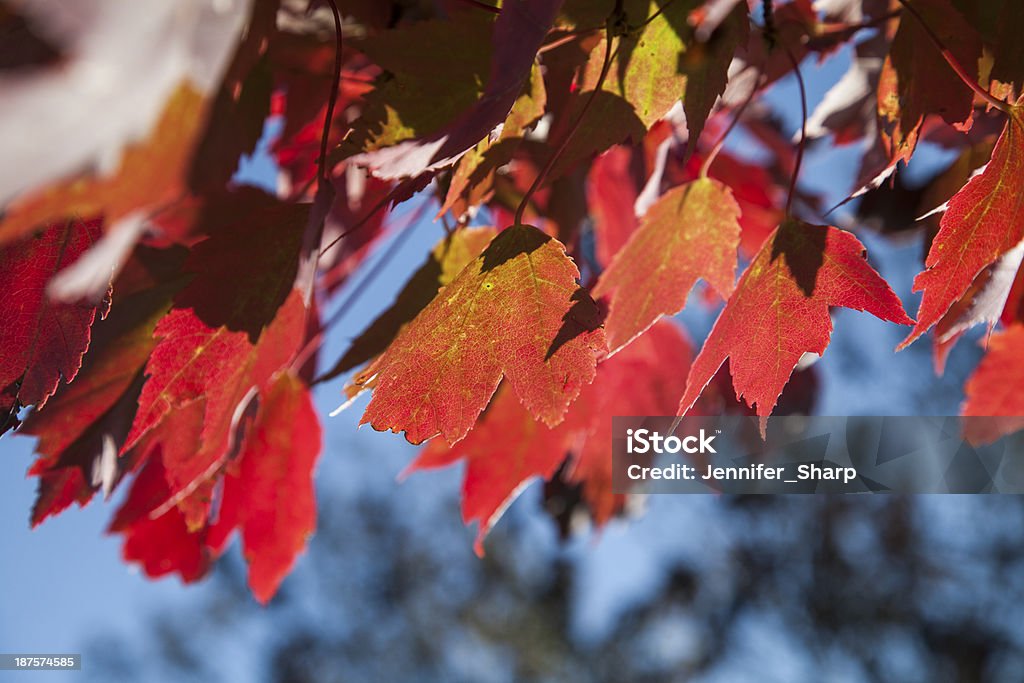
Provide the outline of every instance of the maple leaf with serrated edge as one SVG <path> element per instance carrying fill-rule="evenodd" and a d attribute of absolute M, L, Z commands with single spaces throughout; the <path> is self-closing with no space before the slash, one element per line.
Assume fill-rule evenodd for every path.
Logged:
<path fill-rule="evenodd" d="M 906 10 L 901 19 L 880 75 L 877 90 L 879 122 L 882 126 L 882 137 L 892 166 L 898 161 L 909 161 L 917 143 L 923 119 L 929 115 L 940 115 L 947 123 L 966 129 L 970 128 L 974 96 L 971 90 L 951 68 L 933 44 L 921 22 L 925 21 L 930 29 L 938 32 L 939 38 L 958 62 L 964 67 L 969 78 L 976 79 L 982 50 L 981 38 L 948 0 L 909 0 L 920 19 Z"/>
<path fill-rule="evenodd" d="M 143 368 L 156 342 L 152 331 L 170 306 L 175 283 L 138 291 L 118 300 L 109 316 L 95 325 L 93 332 L 93 350 L 86 355 L 76 381 L 60 389 L 42 410 L 35 410 L 25 422 L 21 433 L 39 437 L 36 447 L 39 456 L 29 473 L 39 478 L 39 490 L 31 521 L 36 526 L 49 516 L 58 513 L 75 501 L 83 505 L 90 500 L 94 491 L 103 485 L 108 493 L 115 481 L 97 480 L 98 468 L 107 450 L 112 450 L 115 457 L 133 419 L 141 386 Z"/>
<path fill-rule="evenodd" d="M 464 267 L 479 256 L 496 235 L 496 230 L 492 227 L 461 228 L 442 239 L 434 248 L 425 261 L 405 285 L 391 306 L 382 313 L 354 340 L 346 352 L 333 367 L 318 378 L 318 382 L 327 381 L 374 358 L 387 349 L 402 328 L 430 303 L 441 288 L 451 283 Z"/>
<path fill-rule="evenodd" d="M 120 452 L 125 453 L 175 411 L 199 400 L 204 401 L 201 440 L 196 448 L 183 450 L 179 459 L 164 461 L 172 496 L 185 495 L 218 471 L 235 443 L 235 430 L 254 391 L 259 392 L 273 375 L 293 359 L 303 338 L 305 311 L 300 291 L 294 290 L 273 322 L 254 344 L 244 331 L 231 331 L 224 327 L 209 327 L 190 309 L 173 309 L 157 326 L 154 334 L 159 340 L 146 365 L 146 381 L 139 399 L 138 411 Z"/>
<path fill-rule="evenodd" d="M 916 323 L 908 337 L 897 348 L 903 349 L 941 320 L 953 304 L 962 297 L 980 273 L 1021 242 L 1024 237 L 1024 187 L 1020 181 L 1024 176 L 1024 107 L 1020 102 L 1010 108 L 1009 119 L 993 150 L 991 161 L 981 173 L 971 179 L 949 202 L 925 262 L 926 269 L 915 277 L 913 290 L 923 292 Z"/>
<path fill-rule="evenodd" d="M 740 210 L 728 187 L 711 178 L 700 178 L 684 185 L 672 188 L 647 211 L 640 225 L 601 276 L 593 291 L 595 298 L 610 296 L 610 310 L 605 326 L 610 352 L 614 354 L 652 325 L 662 315 L 672 315 L 683 309 L 690 290 L 702 276 L 725 298 L 733 291 L 738 246 L 740 237 Z"/>
<path fill-rule="evenodd" d="M 225 479 L 219 519 L 210 527 L 206 542 L 219 555 L 236 527 L 240 531 L 249 568 L 249 584 L 256 598 L 266 605 L 315 530 L 316 516 L 313 470 L 321 448 L 321 429 L 308 387 L 292 373 L 281 373 L 266 391 L 255 423 L 237 460 L 231 464 Z"/>
<path fill-rule="evenodd" d="M 36 235 L 0 247 L 0 290 L 8 294 L 8 303 L 0 309 L 0 420 L 0 434 L 14 425 L 19 407 L 29 405 L 43 406 L 62 380 L 69 382 L 75 379 L 90 341 L 90 331 L 98 310 L 104 316 L 107 304 L 54 302 L 48 296 L 47 287 L 57 273 L 73 264 L 100 237 L 101 221 L 70 220 L 51 225 Z"/>
<path fill-rule="evenodd" d="M 829 342 L 832 328 L 829 306 L 838 306 L 869 312 L 881 319 L 901 324 L 913 324 L 892 289 L 867 262 L 864 247 L 852 234 L 831 226 L 810 225 L 796 220 L 789 220 L 782 223 L 766 242 L 743 274 L 690 369 L 686 391 L 676 414 L 685 415 L 728 357 L 736 395 L 755 408 L 763 430 L 783 388 L 804 353 L 823 354 Z"/>
<path fill-rule="evenodd" d="M 993 442 L 1006 435 L 1024 428 L 1024 394 L 1019 390 L 1024 383 L 1024 325 L 1015 324 L 989 338 L 987 353 L 965 386 L 966 399 L 962 408 L 964 418 L 964 433 L 968 440 L 977 445 Z"/>
<path fill-rule="evenodd" d="M 612 455 L 610 435 L 613 415 L 664 415 L 674 410 L 685 387 L 682 373 L 665 372 L 665 368 L 687 363 L 691 355 L 689 344 L 677 326 L 662 320 L 621 353 L 600 363 L 593 383 L 584 388 L 561 424 L 552 429 L 532 417 L 505 385 L 498 391 L 477 426 L 464 439 L 452 447 L 440 439 L 430 442 L 401 476 L 417 470 L 450 465 L 464 458 L 467 463 L 463 484 L 462 511 L 464 523 L 478 522 L 476 549 L 482 555 L 482 541 L 525 484 L 533 477 L 550 478 L 569 455 L 573 458 L 569 477 L 584 486 L 584 495 L 598 525 L 606 522 L 622 507 L 623 495 L 612 492 Z"/>
<path fill-rule="evenodd" d="M 410 443 L 419 443 L 440 433 L 451 444 L 464 437 L 490 399 L 503 375 L 531 413 L 550 425 L 558 424 L 582 387 L 592 382 L 598 356 L 604 352 L 605 342 L 597 306 L 576 282 L 580 274 L 560 243 L 532 226 L 518 225 L 506 229 L 415 317 L 364 374 L 373 377 L 374 392 L 360 422 L 380 430 L 403 431 Z"/>

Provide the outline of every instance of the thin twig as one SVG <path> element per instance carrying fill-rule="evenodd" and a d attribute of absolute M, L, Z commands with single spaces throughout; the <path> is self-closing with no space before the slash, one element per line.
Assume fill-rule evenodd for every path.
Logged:
<path fill-rule="evenodd" d="M 387 194 L 384 198 L 379 201 L 361 218 L 351 227 L 343 231 L 337 236 L 327 245 L 320 250 L 319 255 L 321 257 L 329 250 L 350 234 L 356 231 L 364 225 L 379 211 L 384 208 L 394 199 L 395 191 L 403 186 L 400 184 L 396 188 Z"/>
<path fill-rule="evenodd" d="M 898 0 L 902 6 L 912 14 L 938 49 L 945 60 L 961 80 L 965 84 L 992 106 L 1009 115 L 1011 105 L 997 98 L 983 88 L 974 78 L 970 76 L 956 58 L 927 23 L 917 10 L 905 0 Z"/>
<path fill-rule="evenodd" d="M 413 213 L 406 225 L 397 227 L 397 234 L 374 264 L 362 277 L 349 295 L 323 324 L 321 329 L 325 330 L 333 325 L 344 316 L 361 297 L 363 293 L 368 287 L 380 274 L 384 268 L 395 256 L 414 231 L 413 227 L 419 222 L 429 202 L 423 202 Z"/>
<path fill-rule="evenodd" d="M 658 10 L 654 14 L 649 17 L 637 28 L 641 29 L 645 27 L 659 17 L 675 0 L 667 0 L 664 5 L 660 6 Z"/>
<path fill-rule="evenodd" d="M 303 299 L 306 306 L 306 319 L 312 314 L 315 283 L 320 257 L 320 247 L 326 218 L 334 199 L 334 189 L 331 183 L 327 160 L 327 150 L 334 109 L 336 105 L 340 84 L 343 55 L 343 41 L 341 16 L 335 0 L 327 0 L 333 12 L 336 44 L 335 51 L 334 75 L 326 109 L 321 142 L 316 182 L 317 188 L 314 200 L 302 240 L 302 250 L 295 282 L 297 287 L 303 291 Z"/>
<path fill-rule="evenodd" d="M 806 139 L 806 125 L 808 117 L 806 91 L 804 81 L 797 61 L 787 46 L 785 52 L 793 68 L 800 92 L 801 108 L 801 134 L 791 179 L 785 209 L 786 216 L 791 216 L 791 206 L 795 194 L 803 157 Z"/>
<path fill-rule="evenodd" d="M 521 225 L 524 212 L 532 196 L 540 186 L 557 161 L 562 155 L 575 134 L 578 130 L 586 114 L 603 86 L 609 72 L 614 54 L 612 50 L 612 24 L 610 20 L 606 28 L 606 41 L 604 59 L 601 72 L 594 89 L 584 104 L 572 127 L 568 132 L 560 145 L 548 160 L 522 198 L 515 213 L 514 225 Z"/>
<path fill-rule="evenodd" d="M 334 19 L 336 44 L 334 70 L 331 89 L 328 101 L 325 120 L 321 138 L 320 155 L 318 162 L 318 176 L 321 182 L 329 182 L 327 167 L 327 149 L 329 141 L 329 136 L 332 125 L 334 109 L 335 109 L 340 88 L 343 54 L 343 42 L 341 16 L 335 0 L 328 0 L 332 10 Z"/>

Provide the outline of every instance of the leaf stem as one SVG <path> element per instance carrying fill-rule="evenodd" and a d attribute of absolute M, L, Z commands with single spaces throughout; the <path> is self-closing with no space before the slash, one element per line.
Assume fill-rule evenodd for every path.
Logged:
<path fill-rule="evenodd" d="M 985 89 L 971 76 L 967 72 L 915 8 L 906 0 L 898 0 L 901 6 L 905 8 L 919 23 L 946 61 L 963 83 L 993 107 L 1009 115 L 1011 105 L 997 98 Z"/>
<path fill-rule="evenodd" d="M 658 10 L 644 21 L 637 29 L 637 30 L 641 29 L 645 27 L 656 19 L 663 13 L 667 10 L 670 5 L 672 5 L 675 0 L 667 0 L 664 4 L 660 6 Z"/>
<path fill-rule="evenodd" d="M 414 227 L 418 224 L 430 202 L 424 201 L 421 206 L 416 208 L 405 225 L 395 228 L 398 232 L 371 268 L 363 276 L 348 296 L 322 325 L 322 329 L 327 329 L 343 317 L 360 298 L 362 294 L 397 254 L 414 232 Z"/>
<path fill-rule="evenodd" d="M 341 15 L 335 0 L 326 0 L 332 9 L 335 31 L 335 51 L 334 72 L 326 109 L 321 141 L 316 182 L 317 188 L 302 239 L 302 249 L 294 286 L 302 292 L 305 306 L 305 320 L 307 325 L 315 307 L 314 302 L 315 284 L 321 253 L 320 248 L 327 216 L 334 201 L 334 188 L 330 181 L 330 173 L 327 162 L 327 147 L 340 85 L 343 56 L 343 40 Z"/>
<path fill-rule="evenodd" d="M 321 139 L 320 154 L 318 161 L 318 182 L 325 182 L 329 181 L 327 166 L 327 149 L 329 142 L 329 136 L 332 125 L 334 110 L 336 106 L 341 79 L 343 48 L 342 24 L 339 10 L 335 0 L 327 0 L 332 10 L 334 21 L 336 45 L 332 86 L 329 96 Z"/>
<path fill-rule="evenodd" d="M 763 32 L 766 41 L 770 49 L 775 47 L 777 43 L 777 38 L 776 27 L 774 19 L 774 5 L 772 0 L 762 0 L 762 10 L 764 27 Z"/>
<path fill-rule="evenodd" d="M 699 171 L 699 178 L 706 178 L 710 167 L 722 149 L 727 138 L 737 125 L 749 105 L 762 86 L 764 73 L 762 65 L 755 80 L 750 92 L 741 104 L 735 111 L 734 115 L 729 125 L 709 152 Z"/>
<path fill-rule="evenodd" d="M 791 208 L 801 168 L 806 142 L 806 126 L 808 115 L 807 99 L 805 85 L 798 63 L 790 49 L 786 47 L 785 52 L 792 66 L 799 87 L 801 107 L 801 133 L 787 197 L 785 212 L 787 216 L 791 216 Z"/>
<path fill-rule="evenodd" d="M 610 19 L 606 27 L 606 40 L 604 58 L 602 69 L 594 89 L 584 104 L 577 118 L 559 146 L 542 168 L 522 198 L 515 212 L 514 225 L 521 225 L 524 212 L 532 196 L 541 185 L 554 165 L 564 152 L 574 135 L 579 129 L 584 118 L 603 86 L 609 72 L 614 54 L 612 50 L 612 20 Z"/>
<path fill-rule="evenodd" d="M 321 257 L 343 239 L 363 226 L 379 211 L 384 208 L 395 198 L 397 191 L 404 187 L 401 183 L 379 201 L 351 227 L 343 231 L 338 235 L 327 245 L 320 250 L 319 255 Z"/>

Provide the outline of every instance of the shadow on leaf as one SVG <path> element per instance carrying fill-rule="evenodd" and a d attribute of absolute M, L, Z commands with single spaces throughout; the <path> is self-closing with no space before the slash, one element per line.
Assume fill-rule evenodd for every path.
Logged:
<path fill-rule="evenodd" d="M 578 288 L 571 297 L 573 304 L 563 317 L 561 326 L 545 355 L 545 361 L 550 360 L 562 346 L 583 334 L 597 330 L 604 322 L 605 313 L 583 288 Z"/>
<path fill-rule="evenodd" d="M 775 261 L 780 256 L 785 259 L 785 263 L 794 280 L 806 297 L 812 297 L 816 287 L 817 275 L 824 262 L 824 253 L 826 246 L 827 232 L 823 229 L 816 229 L 812 226 L 793 220 L 787 220 L 781 224 L 773 241 L 771 260 Z"/>

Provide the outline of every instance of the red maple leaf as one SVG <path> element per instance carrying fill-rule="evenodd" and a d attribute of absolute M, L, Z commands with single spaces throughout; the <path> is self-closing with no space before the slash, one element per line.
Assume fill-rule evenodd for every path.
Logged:
<path fill-rule="evenodd" d="M 1024 379 L 1024 325 L 1015 324 L 989 338 L 987 353 L 965 386 L 966 399 L 962 409 L 965 436 L 972 442 L 979 445 L 995 441 L 1003 436 L 1024 428 L 1024 399 L 1019 389 Z"/>
<path fill-rule="evenodd" d="M 99 238 L 101 222 L 72 220 L 51 225 L 36 235 L 0 247 L 0 290 L 7 293 L 9 303 L 0 309 L 0 416 L 0 435 L 14 425 L 19 408 L 26 405 L 43 406 L 62 380 L 69 382 L 75 378 L 90 342 L 90 330 L 98 310 L 105 315 L 106 308 L 90 302 L 72 304 L 52 301 L 47 292 L 47 286 L 55 275 L 75 262 Z"/>
<path fill-rule="evenodd" d="M 293 374 L 281 373 L 266 392 L 254 425 L 237 460 L 230 465 L 225 479 L 219 519 L 210 528 L 207 544 L 218 553 L 222 551 L 235 527 L 241 532 L 245 556 L 249 565 L 249 583 L 255 597 L 265 605 L 273 595 L 316 528 L 316 507 L 312 475 L 321 447 L 321 428 L 307 386 Z"/>
<path fill-rule="evenodd" d="M 789 219 L 767 240 L 744 273 L 690 369 L 686 391 L 677 412 L 684 416 L 728 357 L 737 396 L 756 409 L 764 426 L 793 370 L 805 353 L 823 354 L 829 342 L 832 328 L 829 306 L 839 306 L 869 312 L 882 319 L 901 324 L 912 324 L 899 300 L 888 285 L 866 260 L 864 247 L 852 234 L 830 226 L 812 225 Z"/>
<path fill-rule="evenodd" d="M 685 387 L 681 373 L 663 371 L 668 366 L 685 366 L 691 355 L 690 345 L 676 325 L 662 320 L 620 353 L 599 364 L 594 382 L 584 389 L 560 425 L 552 428 L 533 418 L 506 386 L 499 390 L 478 425 L 464 439 L 452 447 L 442 440 L 431 441 L 406 471 L 445 466 L 466 459 L 466 470 L 463 486 L 462 512 L 465 523 L 478 522 L 477 552 L 482 553 L 482 540 L 525 484 L 534 477 L 550 478 L 568 456 L 573 457 L 569 478 L 583 484 L 585 498 L 598 525 L 605 523 L 622 507 L 623 495 L 612 491 L 612 454 L 610 437 L 613 415 L 664 415 L 674 410 Z"/>
<path fill-rule="evenodd" d="M 950 200 L 925 262 L 926 269 L 915 278 L 914 291 L 923 291 L 917 322 L 911 332 L 898 348 L 904 348 L 941 320 L 953 304 L 962 297 L 981 272 L 1024 239 L 1024 194 L 1021 190 L 1020 180 L 1024 175 L 1024 108 L 1019 103 L 1010 110 L 1009 120 L 993 151 L 992 158 L 982 173 L 974 177 Z"/>
<path fill-rule="evenodd" d="M 551 426 L 560 423 L 569 404 L 593 378 L 597 358 L 604 350 L 605 342 L 597 306 L 577 284 L 578 271 L 561 244 L 532 226 L 518 225 L 505 230 L 410 322 L 364 374 L 373 377 L 373 396 L 361 420 L 379 430 L 404 431 L 410 443 L 419 443 L 440 433 L 452 444 L 464 437 L 497 388 L 503 374 L 529 411 Z"/>
<path fill-rule="evenodd" d="M 662 315 L 672 315 L 683 309 L 688 295 L 698 278 L 703 277 L 725 298 L 733 291 L 736 263 L 736 252 L 740 237 L 739 208 L 728 187 L 711 178 L 700 178 L 690 183 L 673 188 L 648 209 L 640 226 L 602 274 L 594 290 L 594 297 L 610 296 L 610 310 L 606 323 L 610 352 L 614 353 L 642 333 Z"/>

